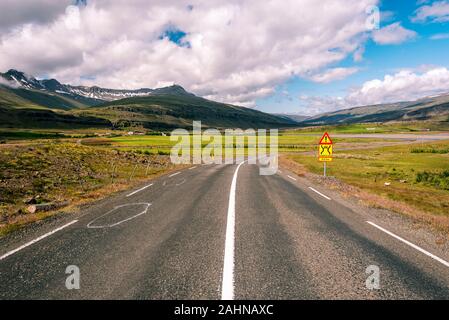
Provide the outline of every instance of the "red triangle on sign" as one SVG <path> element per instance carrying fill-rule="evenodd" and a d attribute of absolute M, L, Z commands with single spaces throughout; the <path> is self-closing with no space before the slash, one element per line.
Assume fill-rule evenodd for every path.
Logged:
<path fill-rule="evenodd" d="M 328 133 L 327 132 L 325 133 L 324 134 L 320 140 L 319 144 L 333 144 L 333 143 Z"/>

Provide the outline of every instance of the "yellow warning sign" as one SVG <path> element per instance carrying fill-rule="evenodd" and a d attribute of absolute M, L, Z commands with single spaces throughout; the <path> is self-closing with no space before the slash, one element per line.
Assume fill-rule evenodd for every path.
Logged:
<path fill-rule="evenodd" d="M 319 156 L 322 157 L 332 157 L 333 153 L 333 145 L 319 145 Z"/>
<path fill-rule="evenodd" d="M 333 160 L 333 146 L 332 141 L 328 133 L 326 132 L 320 140 L 320 143 L 318 147 L 318 153 L 319 161 L 324 162 L 329 162 Z"/>

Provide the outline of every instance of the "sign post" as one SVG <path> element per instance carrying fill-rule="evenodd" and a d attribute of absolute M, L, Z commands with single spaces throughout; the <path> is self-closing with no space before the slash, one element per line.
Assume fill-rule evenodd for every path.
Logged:
<path fill-rule="evenodd" d="M 318 155 L 319 161 L 324 163 L 324 177 L 326 177 L 327 173 L 327 162 L 331 162 L 333 159 L 333 143 L 328 133 L 326 131 L 320 140 L 319 145 L 319 150 Z"/>

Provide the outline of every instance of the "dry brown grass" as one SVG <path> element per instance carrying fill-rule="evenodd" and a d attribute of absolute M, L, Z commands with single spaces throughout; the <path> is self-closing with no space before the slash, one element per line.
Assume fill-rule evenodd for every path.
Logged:
<path fill-rule="evenodd" d="M 280 167 L 285 168 L 293 172 L 299 176 L 305 176 L 306 172 L 307 172 L 305 168 L 305 167 L 294 161 L 288 158 L 289 157 L 285 154 L 281 154 L 279 158 L 279 163 Z"/>

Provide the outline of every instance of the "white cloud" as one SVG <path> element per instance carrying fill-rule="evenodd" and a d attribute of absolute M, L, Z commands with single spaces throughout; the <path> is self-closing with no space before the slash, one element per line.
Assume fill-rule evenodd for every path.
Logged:
<path fill-rule="evenodd" d="M 302 107 L 300 113 L 307 116 L 311 116 L 324 113 L 335 111 L 346 108 L 347 107 L 344 98 L 340 97 L 322 96 L 300 96 L 299 99 Z"/>
<path fill-rule="evenodd" d="M 365 48 L 364 46 L 360 46 L 357 50 L 354 51 L 353 58 L 355 62 L 361 62 L 363 60 L 363 56 L 365 52 Z"/>
<path fill-rule="evenodd" d="M 261 3 L 256 0 L 237 1 L 201 0 L 182 1 L 168 0 L 92 0 L 77 12 L 58 7 L 47 14 L 37 22 L 25 15 L 0 35 L 0 70 L 15 68 L 40 76 L 47 75 L 68 83 L 120 88 L 154 87 L 170 83 L 177 83 L 197 94 L 222 101 L 253 106 L 255 100 L 273 92 L 274 88 L 294 75 L 306 77 L 342 60 L 361 48 L 366 40 L 366 7 L 378 4 L 378 0 L 288 0 L 284 1 L 268 0 Z M 190 48 L 159 38 L 169 26 L 174 26 L 187 34 L 184 40 L 190 43 Z M 29 10 L 19 1 L 14 1 L 17 5 L 10 8 L 18 14 Z"/>
<path fill-rule="evenodd" d="M 42 24 L 48 23 L 54 20 L 59 15 L 63 13 L 65 9 L 72 1 L 70 0 L 60 0 L 56 1 L 52 0 L 1 0 L 0 21 L 0 32 L 4 32 L 14 27 L 29 23 Z"/>
<path fill-rule="evenodd" d="M 423 97 L 436 95 L 445 93 L 449 93 L 449 69 L 442 67 L 434 67 L 432 68 L 424 68 L 422 72 L 410 70 L 403 70 L 391 75 L 385 75 L 383 79 L 374 79 L 366 82 L 360 87 L 354 89 L 344 97 L 300 97 L 301 104 L 307 112 L 307 114 L 315 114 L 353 107 L 357 106 L 372 105 L 384 103 L 390 103 L 402 101 L 413 101 Z"/>
<path fill-rule="evenodd" d="M 13 88 L 18 88 L 19 86 L 19 85 L 13 82 L 8 81 L 5 79 L 1 77 L 0 78 L 0 85 L 2 85 Z"/>
<path fill-rule="evenodd" d="M 428 5 L 424 5 L 417 9 L 414 15 L 411 19 L 414 22 L 422 23 L 425 22 L 445 22 L 449 21 L 449 1 L 438 1 Z"/>
<path fill-rule="evenodd" d="M 434 95 L 449 92 L 449 69 L 441 67 L 431 69 L 421 73 L 415 72 L 411 70 L 404 70 L 392 75 L 386 75 L 383 80 L 377 79 L 365 82 L 362 87 L 352 92 L 345 98 L 349 105 L 364 105 L 381 103 L 414 100 L 426 96 Z"/>
<path fill-rule="evenodd" d="M 442 33 L 440 34 L 436 34 L 430 37 L 431 40 L 440 40 L 449 39 L 449 33 Z"/>
<path fill-rule="evenodd" d="M 399 44 L 412 39 L 418 35 L 415 31 L 407 29 L 401 26 L 400 22 L 396 22 L 378 30 L 373 31 L 373 39 L 376 43 L 384 45 L 389 44 Z"/>
<path fill-rule="evenodd" d="M 336 80 L 340 80 L 345 78 L 357 72 L 358 72 L 358 68 L 334 68 L 326 70 L 324 73 L 316 74 L 312 76 L 311 75 L 311 80 L 315 82 L 322 83 L 328 83 Z"/>

